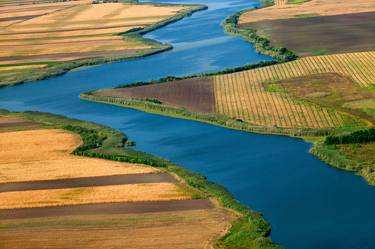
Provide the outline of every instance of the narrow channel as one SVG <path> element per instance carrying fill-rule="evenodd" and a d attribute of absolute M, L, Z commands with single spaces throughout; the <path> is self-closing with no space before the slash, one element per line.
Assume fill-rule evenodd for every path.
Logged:
<path fill-rule="evenodd" d="M 84 101 L 78 98 L 79 94 L 90 90 L 143 80 L 157 79 L 169 75 L 184 75 L 216 70 L 271 59 L 256 53 L 253 46 L 236 37 L 227 36 L 220 25 L 224 18 L 240 10 L 260 5 L 258 1 L 242 0 L 186 0 L 177 3 L 197 3 L 209 5 L 209 9 L 150 33 L 146 37 L 169 43 L 175 46 L 173 50 L 141 59 L 103 65 L 74 71 L 58 77 L 17 86 L 0 89 L 0 107 L 15 111 L 35 110 L 54 113 L 107 125 L 125 132 L 131 139 L 137 141 L 137 149 L 164 157 L 207 176 L 211 180 L 224 185 L 243 203 L 264 214 L 267 220 L 271 223 L 273 240 L 288 249 L 375 249 L 375 188 L 367 185 L 363 179 L 351 173 L 338 170 L 328 166 L 308 153 L 310 145 L 301 140 L 288 137 L 252 134 L 223 128 L 197 122 L 150 114 L 130 109 Z"/>

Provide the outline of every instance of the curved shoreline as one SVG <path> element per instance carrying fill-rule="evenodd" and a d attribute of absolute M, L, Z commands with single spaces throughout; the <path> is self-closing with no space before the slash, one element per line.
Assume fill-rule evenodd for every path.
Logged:
<path fill-rule="evenodd" d="M 7 83 L 1 82 L 0 87 L 13 86 L 30 82 L 42 80 L 62 75 L 72 70 L 78 69 L 82 67 L 94 66 L 108 63 L 138 59 L 161 53 L 173 49 L 173 46 L 169 44 L 165 44 L 155 40 L 144 38 L 143 35 L 155 30 L 171 24 L 191 15 L 196 12 L 202 11 L 207 9 L 207 6 L 203 5 L 193 4 L 189 5 L 189 4 L 180 5 L 176 4 L 152 3 L 136 3 L 140 5 L 149 4 L 159 6 L 185 6 L 190 8 L 186 10 L 179 11 L 176 15 L 142 29 L 119 33 L 124 38 L 129 37 L 135 39 L 140 39 L 145 42 L 152 44 L 151 48 L 138 51 L 134 54 L 123 56 L 118 56 L 82 59 L 62 62 L 47 68 L 34 71 L 32 74 L 28 74 L 26 78 Z M 29 63 L 30 64 L 46 64 L 42 62 Z M 19 63 L 16 65 L 21 65 L 25 63 Z"/>
<path fill-rule="evenodd" d="M 62 129 L 75 133 L 81 136 L 83 144 L 71 153 L 78 156 L 98 158 L 122 162 L 139 163 L 148 165 L 176 175 L 191 188 L 195 191 L 196 198 L 204 198 L 212 199 L 214 203 L 220 207 L 231 211 L 238 217 L 224 236 L 215 241 L 215 247 L 223 249 L 229 249 L 239 245 L 243 248 L 261 249 L 282 249 L 282 247 L 273 244 L 269 236 L 271 231 L 271 228 L 261 213 L 253 211 L 248 207 L 242 204 L 223 186 L 208 180 L 205 176 L 187 169 L 179 165 L 162 158 L 151 155 L 147 153 L 137 151 L 128 147 L 118 147 L 126 154 L 117 154 L 112 152 L 113 146 L 106 146 L 104 141 L 96 141 L 95 144 L 100 144 L 100 147 L 91 148 L 92 141 L 85 139 L 85 130 L 90 130 L 97 133 L 106 134 L 105 139 L 118 141 L 124 144 L 128 141 L 126 135 L 112 128 L 94 123 L 68 118 L 64 116 L 38 112 L 25 112 L 11 113 L 5 110 L 0 110 L 0 114 L 18 117 L 42 124 L 45 128 Z M 80 129 L 74 129 L 74 127 L 80 127 Z"/>

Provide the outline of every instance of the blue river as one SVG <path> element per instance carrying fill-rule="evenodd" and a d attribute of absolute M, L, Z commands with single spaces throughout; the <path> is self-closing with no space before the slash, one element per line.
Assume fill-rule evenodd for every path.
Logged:
<path fill-rule="evenodd" d="M 130 109 L 84 101 L 78 98 L 80 93 L 95 89 L 110 87 L 135 81 L 155 79 L 169 75 L 185 75 L 211 71 L 272 59 L 256 53 L 253 46 L 239 38 L 225 35 L 220 24 L 226 17 L 240 10 L 260 5 L 258 1 L 244 0 L 183 0 L 178 3 L 198 3 L 207 5 L 209 9 L 150 33 L 146 37 L 173 44 L 174 50 L 140 59 L 103 65 L 74 71 L 58 77 L 17 86 L 0 89 L 0 107 L 15 111 L 34 110 L 54 113 L 111 126 L 124 132 L 133 140 L 137 141 L 137 149 L 169 159 L 192 170 L 206 175 L 208 179 L 224 185 L 243 203 L 262 213 L 271 224 L 272 230 L 271 236 L 274 241 L 288 249 L 375 249 L 375 188 L 368 186 L 364 180 L 352 173 L 338 170 L 326 165 L 308 153 L 311 145 L 301 140 L 282 136 L 260 135 L 237 131 L 202 123 L 150 114 Z"/>

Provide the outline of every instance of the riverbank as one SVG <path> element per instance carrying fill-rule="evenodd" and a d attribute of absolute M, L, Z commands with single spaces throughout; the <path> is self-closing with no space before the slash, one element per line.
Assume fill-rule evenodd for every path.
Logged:
<path fill-rule="evenodd" d="M 253 211 L 238 202 L 224 187 L 209 181 L 203 176 L 185 169 L 180 166 L 161 158 L 137 151 L 126 145 L 131 144 L 125 135 L 111 128 L 92 123 L 84 122 L 55 115 L 34 112 L 16 113 L 10 113 L 6 111 L 2 111 L 0 115 L 21 118 L 34 122 L 42 124 L 42 128 L 53 129 L 63 129 L 77 134 L 82 137 L 83 144 L 72 153 L 81 156 L 106 159 L 121 162 L 139 163 L 149 165 L 163 171 L 171 173 L 176 175 L 180 178 L 189 186 L 187 190 L 199 199 L 211 199 L 222 208 L 229 210 L 237 217 L 228 233 L 216 242 L 217 248 L 231 248 L 235 247 L 248 248 L 280 248 L 274 245 L 268 236 L 270 232 L 270 228 L 268 224 L 260 214 Z"/>
<path fill-rule="evenodd" d="M 258 133 L 282 135 L 297 137 L 315 136 L 315 137 L 347 133 L 373 126 L 374 118 L 370 110 L 373 97 L 373 93 L 363 88 L 356 87 L 353 82 L 342 76 L 328 73 L 328 74 L 309 75 L 301 77 L 284 79 L 265 83 L 261 86 L 265 94 L 272 97 L 279 96 L 287 100 L 304 104 L 304 113 L 307 107 L 319 106 L 319 109 L 311 113 L 306 113 L 305 119 L 311 120 L 311 114 L 315 115 L 325 113 L 330 114 L 321 119 L 314 119 L 305 125 L 319 125 L 328 124 L 332 127 L 323 128 L 319 126 L 308 128 L 298 128 L 298 120 L 293 117 L 296 107 L 287 107 L 291 112 L 279 117 L 287 117 L 291 123 L 283 123 L 294 127 L 280 127 L 273 123 L 275 125 L 252 125 L 245 119 L 249 116 L 241 116 L 241 111 L 235 117 L 217 113 L 217 93 L 213 97 L 212 102 L 214 106 L 212 113 L 203 113 L 195 112 L 181 106 L 187 105 L 191 100 L 183 102 L 181 98 L 165 98 L 165 94 L 172 94 L 180 91 L 178 87 L 182 87 L 182 80 L 174 77 L 151 82 L 152 90 L 148 90 L 146 83 L 137 83 L 133 85 L 81 94 L 81 98 L 92 101 L 128 107 L 157 114 L 175 117 L 195 120 L 234 129 Z M 316 156 L 329 164 L 341 169 L 355 171 L 364 177 L 372 185 L 374 180 L 371 158 L 364 158 L 347 155 L 350 150 L 337 150 L 332 146 L 328 148 L 320 143 L 314 143 L 314 148 L 310 151 Z M 187 78 L 189 84 L 195 83 L 196 88 L 189 88 L 193 96 L 200 96 L 206 100 L 209 96 L 210 92 L 200 92 L 200 84 L 222 84 L 210 81 L 208 77 L 201 76 L 196 78 Z M 266 114 L 281 115 L 278 110 L 266 105 L 261 105 L 252 117 L 258 116 L 260 111 Z M 168 88 L 164 89 L 164 93 L 162 100 L 155 95 L 160 87 L 164 86 L 168 84 Z M 357 154 L 366 155 L 371 152 L 371 148 L 367 148 L 367 152 Z M 301 63 L 302 59 L 294 62 L 294 67 L 299 68 L 296 63 Z M 288 70 L 285 64 L 281 64 L 284 70 Z M 243 92 L 243 87 L 239 86 L 238 90 Z M 340 123 L 335 124 L 339 117 Z M 275 102 L 280 105 L 280 99 Z M 328 112 L 321 108 L 328 108 Z M 243 76 L 234 79 L 243 79 Z M 243 99 L 240 106 L 244 105 Z M 301 118 L 300 112 L 297 117 Z M 331 98 L 334 93 L 335 98 Z M 144 96 L 139 98 L 135 96 Z M 348 157 L 353 159 L 344 159 Z M 252 91 L 250 87 L 248 91 Z M 272 120 L 280 120 L 276 118 Z"/>
<path fill-rule="evenodd" d="M 352 128 L 346 129 L 339 129 L 335 128 L 325 129 L 293 129 L 278 127 L 270 127 L 254 126 L 248 123 L 230 118 L 223 115 L 210 115 L 199 113 L 189 111 L 185 109 L 162 105 L 149 100 L 135 99 L 128 99 L 100 96 L 95 96 L 88 94 L 82 94 L 79 96 L 83 99 L 95 102 L 108 104 L 131 108 L 150 113 L 178 118 L 188 119 L 228 128 L 238 130 L 261 134 L 268 134 L 284 136 L 288 136 L 300 138 L 313 145 L 310 153 L 330 165 L 339 169 L 354 172 L 363 177 L 371 185 L 375 185 L 374 169 L 364 161 L 359 159 L 356 160 L 348 158 L 344 153 L 333 146 L 325 146 L 323 141 L 328 134 L 341 134 L 353 130 Z M 358 127 L 354 130 L 366 129 L 366 125 L 362 127 Z"/>
<path fill-rule="evenodd" d="M 17 56 L 24 54 L 23 50 L 15 56 L 0 57 L 4 62 L 0 68 L 0 86 L 15 85 L 31 81 L 40 80 L 61 75 L 71 70 L 76 68 L 132 59 L 140 58 L 163 52 L 172 48 L 170 44 L 163 44 L 157 41 L 143 38 L 142 35 L 182 19 L 198 11 L 204 10 L 208 6 L 198 5 L 155 4 L 145 3 L 132 3 L 131 6 L 138 6 L 141 8 L 153 8 L 165 10 L 169 8 L 181 8 L 176 13 L 169 17 L 167 16 L 161 19 L 157 17 L 150 16 L 150 20 L 158 18 L 149 24 L 140 26 L 124 25 L 123 32 L 120 32 L 121 27 L 117 26 L 99 27 L 97 31 L 93 30 L 90 23 L 86 20 L 87 23 L 86 28 L 90 33 L 84 35 L 76 34 L 79 30 L 72 24 L 66 24 L 66 26 L 60 23 L 60 29 L 43 31 L 41 38 L 31 36 L 37 31 L 18 31 L 12 26 L 16 31 L 8 32 L 0 34 L 9 38 L 5 39 L 0 45 L 9 46 L 16 42 L 18 46 L 11 46 L 20 50 L 20 45 L 25 46 L 24 51 L 29 51 L 26 56 Z M 55 47 L 53 53 L 47 54 L 52 47 L 47 47 L 57 43 L 61 43 L 71 46 L 71 41 L 75 41 L 75 46 L 80 46 L 85 44 L 85 47 L 79 50 L 73 47 L 66 51 Z M 98 8 L 107 5 L 114 9 L 115 3 L 104 3 L 102 4 L 92 4 L 93 7 Z M 20 44 L 20 40 L 13 40 L 18 36 L 29 36 Z M 113 32 L 112 36 L 112 40 L 108 39 L 108 32 Z M 46 52 L 42 53 L 40 49 L 45 47 Z M 36 27 L 41 26 L 36 20 Z M 80 18 L 88 18 L 82 14 Z M 93 32 L 99 32 L 99 34 L 90 34 Z M 80 27 L 81 31 L 85 28 Z M 119 2 L 117 5 L 122 6 Z"/>

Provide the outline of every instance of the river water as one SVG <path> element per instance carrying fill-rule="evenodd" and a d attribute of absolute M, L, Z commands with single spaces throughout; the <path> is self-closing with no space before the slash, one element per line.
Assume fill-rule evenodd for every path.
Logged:
<path fill-rule="evenodd" d="M 174 50 L 141 59 L 98 66 L 68 73 L 62 76 L 17 86 L 0 89 L 0 107 L 15 111 L 34 110 L 49 112 L 107 125 L 125 132 L 129 137 L 137 142 L 137 149 L 167 158 L 188 168 L 206 175 L 209 179 L 221 184 L 228 188 L 241 202 L 262 213 L 272 225 L 272 240 L 290 249 L 375 249 L 375 188 L 367 185 L 363 179 L 353 174 L 335 169 L 326 165 L 308 153 L 310 145 L 298 139 L 278 136 L 252 134 L 223 128 L 197 122 L 149 114 L 131 109 L 83 101 L 78 98 L 79 94 L 89 90 L 114 86 L 135 81 L 155 79 L 169 75 L 184 75 L 216 70 L 271 59 L 255 53 L 253 46 L 238 38 L 225 35 L 220 24 L 224 18 L 237 11 L 259 5 L 259 3 L 251 0 L 189 0 L 185 2 L 207 4 L 209 9 L 146 35 L 146 37 L 173 44 Z"/>

